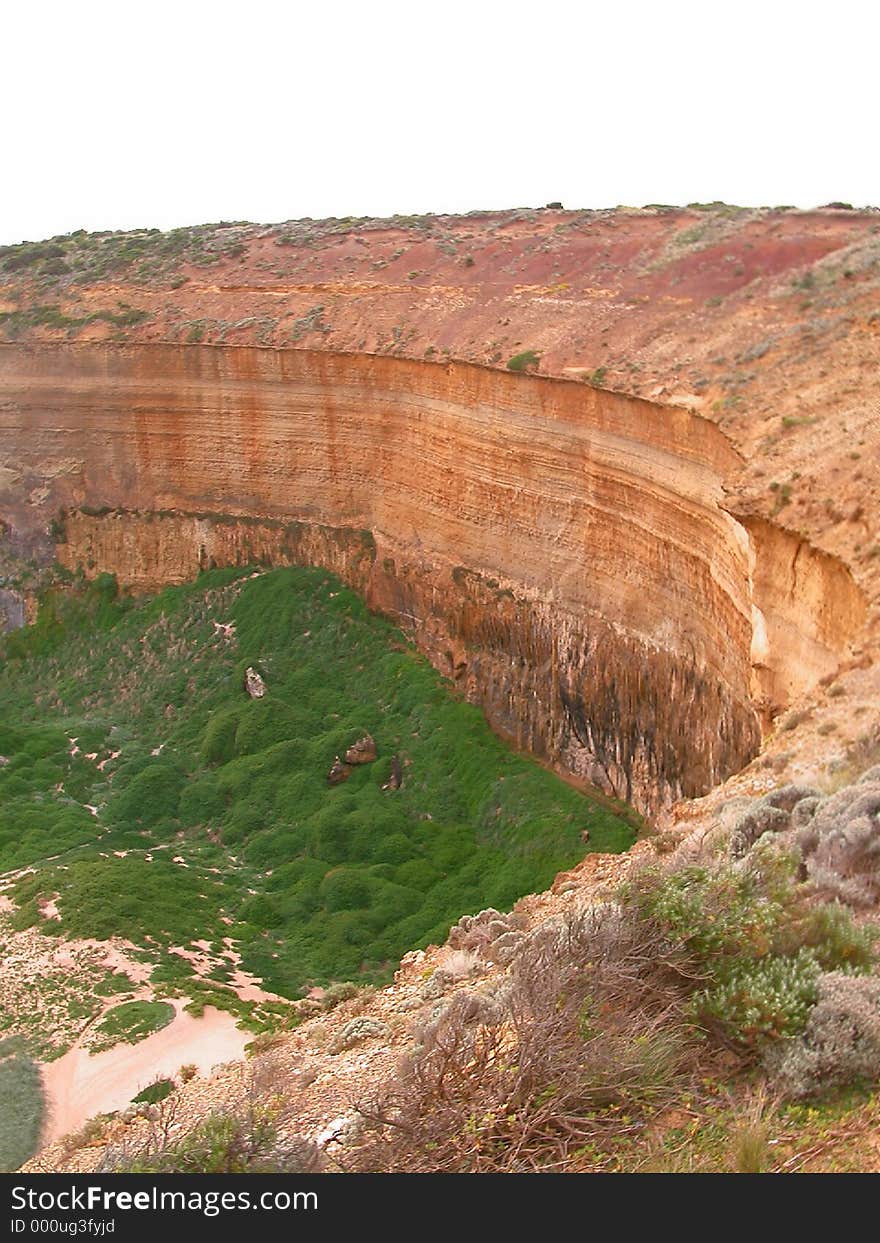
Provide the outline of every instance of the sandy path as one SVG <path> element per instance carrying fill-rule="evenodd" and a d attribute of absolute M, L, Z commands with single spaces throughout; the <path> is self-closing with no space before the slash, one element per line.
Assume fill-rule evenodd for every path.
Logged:
<path fill-rule="evenodd" d="M 236 1028 L 234 1016 L 207 1006 L 202 1017 L 196 1018 L 183 1010 L 184 1001 L 175 1001 L 176 1016 L 169 1025 L 135 1045 L 121 1044 L 92 1056 L 87 1049 L 75 1046 L 62 1057 L 41 1067 L 47 1106 L 47 1118 L 40 1146 L 44 1146 L 77 1129 L 91 1116 L 125 1108 L 139 1091 L 158 1076 L 173 1077 L 182 1064 L 194 1063 L 202 1074 L 208 1074 L 213 1066 L 242 1057 L 245 1044 L 254 1037 L 251 1033 Z"/>

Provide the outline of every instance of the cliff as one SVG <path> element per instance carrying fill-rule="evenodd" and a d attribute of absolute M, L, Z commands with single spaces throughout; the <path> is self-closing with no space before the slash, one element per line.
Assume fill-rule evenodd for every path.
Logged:
<path fill-rule="evenodd" d="M 867 631 L 875 644 L 880 634 L 880 491 L 868 486 L 880 447 L 880 220 L 877 210 L 752 208 L 715 203 L 602 210 L 516 210 L 376 219 L 301 220 L 274 224 L 227 223 L 160 231 L 72 235 L 0 249 L 0 340 L 25 342 L 114 340 L 309 349 L 444 361 L 451 358 L 501 367 L 520 350 L 537 351 L 542 374 L 586 379 L 621 392 L 690 408 L 718 423 L 744 457 L 743 469 L 728 481 L 736 511 L 772 521 L 847 563 L 872 605 Z"/>
<path fill-rule="evenodd" d="M 737 520 L 724 509 L 724 482 L 738 473 L 740 459 L 718 427 L 697 415 L 584 385 L 478 367 L 316 351 L 150 344 L 48 344 L 0 346 L 0 515 L 20 541 L 34 543 L 52 522 L 60 560 L 91 574 L 109 570 L 137 591 L 191 577 L 203 565 L 254 562 L 322 564 L 341 574 L 371 605 L 395 618 L 503 733 L 528 750 L 647 809 L 705 791 L 743 765 L 760 746 L 759 720 L 836 668 L 864 619 L 864 599 L 844 566 L 780 527 Z"/>

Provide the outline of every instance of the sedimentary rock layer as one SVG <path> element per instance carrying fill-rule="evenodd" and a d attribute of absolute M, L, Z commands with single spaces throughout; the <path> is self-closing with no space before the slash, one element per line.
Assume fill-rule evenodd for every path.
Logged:
<path fill-rule="evenodd" d="M 756 542 L 722 507 L 722 482 L 739 464 L 721 431 L 700 417 L 578 384 L 485 369 L 313 351 L 154 345 L 0 347 L 0 514 L 24 540 L 54 519 L 61 560 L 92 573 L 109 570 L 137 590 L 191 577 L 201 566 L 255 561 L 325 564 L 411 631 L 424 650 L 519 744 L 649 809 L 676 796 L 702 793 L 755 754 L 760 736 L 752 695 L 754 622 L 776 580 L 756 563 Z M 808 680 L 846 645 L 859 609 L 853 604 L 844 633 L 815 624 L 789 670 L 784 653 L 762 654 L 777 669 L 776 694 Z M 782 598 L 768 610 L 767 643 L 798 627 L 797 608 L 826 606 L 822 573 L 793 612 Z"/>
<path fill-rule="evenodd" d="M 762 518 L 746 515 L 740 519 L 748 532 L 753 556 L 753 596 L 755 611 L 752 656 L 755 671 L 754 694 L 776 712 L 823 678 L 833 674 L 849 638 L 857 634 L 866 617 L 866 602 L 846 566 L 838 559 L 814 547 L 805 539 Z"/>

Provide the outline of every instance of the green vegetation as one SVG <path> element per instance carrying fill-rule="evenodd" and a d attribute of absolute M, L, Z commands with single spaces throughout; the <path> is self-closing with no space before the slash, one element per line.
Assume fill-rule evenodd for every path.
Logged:
<path fill-rule="evenodd" d="M 805 416 L 787 415 L 782 417 L 782 424 L 785 429 L 789 429 L 800 426 L 808 426 L 818 422 L 817 416 Z"/>
<path fill-rule="evenodd" d="M 47 240 L 0 247 L 0 270 L 11 275 L 16 273 L 42 283 L 61 278 L 67 282 L 82 283 L 105 280 L 126 275 L 146 284 L 176 276 L 181 263 L 208 266 L 223 259 L 240 257 L 246 250 L 243 240 L 251 232 L 245 223 L 222 223 L 178 228 L 165 232 L 155 229 L 91 233 L 81 230 Z"/>
<path fill-rule="evenodd" d="M 726 1042 L 742 1050 L 761 1049 L 769 1042 L 802 1034 L 817 994 L 819 974 L 841 968 L 853 973 L 869 970 L 874 960 L 871 933 L 855 925 L 847 909 L 832 904 L 809 905 L 810 890 L 795 883 L 796 858 L 759 845 L 753 850 L 754 862 L 748 870 L 730 864 L 645 872 L 622 890 L 622 900 L 661 929 L 668 941 L 686 955 L 701 986 L 692 994 L 687 1008 L 695 1021 L 723 1035 Z"/>
<path fill-rule="evenodd" d="M 154 1141 L 147 1150 L 130 1161 L 122 1157 L 113 1172 L 144 1173 L 234 1174 L 251 1173 L 305 1173 L 314 1167 L 317 1155 L 313 1145 L 297 1140 L 286 1146 L 279 1143 L 276 1111 L 266 1104 L 260 1104 L 241 1114 L 216 1112 L 210 1115 L 176 1142 Z"/>
<path fill-rule="evenodd" d="M 118 1005 L 106 1013 L 94 1029 L 98 1042 L 92 1042 L 91 1049 L 93 1053 L 109 1048 L 120 1042 L 135 1043 L 166 1026 L 174 1019 L 175 1008 L 165 1001 L 132 1001 Z"/>
<path fill-rule="evenodd" d="M 139 605 L 118 596 L 112 578 L 45 595 L 36 625 L 9 636 L 0 673 L 0 753 L 10 761 L 0 768 L 0 869 L 37 867 L 14 884 L 15 926 L 86 937 L 120 935 L 147 947 L 158 964 L 152 980 L 171 995 L 187 992 L 196 1014 L 208 1003 L 248 1012 L 258 1030 L 280 1017 L 279 1005 L 239 1003 L 231 987 L 226 937 L 270 990 L 291 998 L 313 983 L 382 981 L 407 949 L 441 940 L 462 912 L 508 907 L 522 894 L 541 889 L 584 854 L 580 834 L 589 829 L 591 850 L 622 850 L 634 835 L 623 819 L 504 746 L 490 731 L 478 709 L 463 702 L 390 624 L 371 616 L 359 598 L 322 570 L 286 569 L 254 575 L 242 570 L 214 571 Z M 326 778 L 334 758 L 367 732 L 377 741 L 378 757 L 332 788 Z M 191 964 L 170 949 L 196 940 L 209 942 L 210 972 L 194 980 Z M 247 666 L 258 668 L 269 689 L 264 699 L 250 700 L 243 687 Z M 395 762 L 403 775 L 402 789 L 384 789 Z M 40 908 L 51 898 L 62 919 L 44 920 Z M 213 623 L 233 624 L 234 636 L 226 639 Z"/>
<path fill-rule="evenodd" d="M 0 1044 L 0 1172 L 14 1171 L 36 1151 L 43 1120 L 44 1101 L 39 1069 L 30 1057 L 20 1052 L 10 1050 L 6 1041 Z"/>
<path fill-rule="evenodd" d="M 729 204 L 719 200 L 708 202 L 694 202 L 687 204 L 688 209 L 698 211 L 709 212 L 720 215 L 735 215 L 746 212 L 750 209 L 748 209 L 737 205 Z"/>
<path fill-rule="evenodd" d="M 772 481 L 769 486 L 770 491 L 775 493 L 775 502 L 773 510 L 774 515 L 791 502 L 793 486 L 789 481 L 781 484 L 777 481 Z"/>
<path fill-rule="evenodd" d="M 166 1078 L 159 1078 L 150 1084 L 131 1099 L 133 1104 L 156 1104 L 165 1099 L 174 1091 L 175 1087 L 174 1081 Z"/>
<path fill-rule="evenodd" d="M 34 305 L 27 309 L 0 313 L 0 327 L 11 340 L 31 328 L 43 326 L 67 332 L 70 337 L 80 329 L 94 322 L 105 322 L 120 330 L 136 326 L 152 317 L 152 313 L 120 302 L 116 310 L 101 309 L 82 316 L 70 316 L 62 312 L 57 305 Z"/>
<path fill-rule="evenodd" d="M 540 363 L 540 355 L 532 350 L 526 350 L 511 357 L 507 363 L 507 368 L 512 371 L 517 372 L 523 372 L 537 367 Z"/>

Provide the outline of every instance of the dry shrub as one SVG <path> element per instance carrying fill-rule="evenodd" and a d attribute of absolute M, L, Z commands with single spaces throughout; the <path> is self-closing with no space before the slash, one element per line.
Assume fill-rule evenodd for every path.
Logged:
<path fill-rule="evenodd" d="M 330 1011 L 343 1003 L 357 998 L 361 1004 L 366 1004 L 367 1000 L 375 993 L 376 989 L 374 985 L 361 985 L 348 981 L 330 984 L 324 991 L 318 1002 L 319 1010 Z"/>
<path fill-rule="evenodd" d="M 450 977 L 451 981 L 456 982 L 465 979 L 478 973 L 482 965 L 482 961 L 480 955 L 472 951 L 464 950 L 451 950 L 445 954 L 442 960 L 442 970 Z"/>
<path fill-rule="evenodd" d="M 486 957 L 493 943 L 508 933 L 517 929 L 517 921 L 515 916 L 502 913 L 493 908 L 487 908 L 474 915 L 464 915 L 450 930 L 446 941 L 450 949 L 466 951 L 480 957 Z"/>
<path fill-rule="evenodd" d="M 766 1172 L 771 1160 L 771 1154 L 768 1145 L 768 1133 L 766 1124 L 762 1122 L 744 1125 L 731 1139 L 731 1151 L 733 1172 L 755 1174 Z"/>
<path fill-rule="evenodd" d="M 877 724 L 859 736 L 847 749 L 845 759 L 834 766 L 832 781 L 832 789 L 837 790 L 859 778 L 863 781 L 867 779 L 880 780 L 880 724 Z"/>
<path fill-rule="evenodd" d="M 610 904 L 579 916 L 550 920 L 528 937 L 500 988 L 456 992 L 417 1035 L 419 1043 L 389 1091 L 357 1107 L 368 1127 L 355 1157 L 356 1168 L 373 1170 L 511 1172 L 559 1167 L 576 1148 L 641 1132 L 646 1115 L 672 1101 L 692 1051 L 679 1016 L 685 989 L 675 964 L 667 962 L 659 933 Z"/>
<path fill-rule="evenodd" d="M 239 1097 L 191 1126 L 178 1092 L 142 1110 L 139 1123 L 131 1127 L 121 1140 L 105 1150 L 100 1170 L 107 1172 L 154 1173 L 308 1173 L 320 1167 L 320 1154 L 315 1144 L 291 1131 L 293 1103 L 282 1091 L 287 1077 L 278 1055 L 267 1053 L 249 1067 Z"/>
<path fill-rule="evenodd" d="M 98 1114 L 89 1118 L 79 1129 L 64 1136 L 60 1143 L 61 1153 L 65 1159 L 81 1149 L 100 1144 L 103 1140 L 112 1118 L 105 1114 Z"/>
<path fill-rule="evenodd" d="M 328 1045 L 328 1052 L 332 1054 L 338 1054 L 347 1050 L 364 1041 L 388 1036 L 390 1032 L 389 1025 L 366 1015 L 359 1015 L 350 1020 L 337 1032 Z"/>
<path fill-rule="evenodd" d="M 274 1031 L 266 1031 L 258 1034 L 244 1047 L 248 1058 L 254 1058 L 270 1052 L 275 1049 L 282 1047 L 287 1043 L 289 1033 Z"/>
<path fill-rule="evenodd" d="M 291 1059 L 285 1048 L 276 1046 L 267 1051 L 252 1058 L 248 1070 L 247 1093 L 250 1099 L 260 1102 L 270 1102 L 274 1108 L 280 1108 L 284 1101 L 293 1068 L 291 1064 Z"/>
<path fill-rule="evenodd" d="M 774 1156 L 770 1138 L 778 1119 L 778 1104 L 762 1084 L 739 1099 L 729 1095 L 729 1108 L 722 1114 L 714 1113 L 712 1120 L 716 1136 L 703 1143 L 692 1133 L 683 1138 L 680 1132 L 669 1137 L 662 1132 L 649 1138 L 646 1155 L 634 1163 L 634 1173 L 762 1173 L 772 1169 Z"/>
<path fill-rule="evenodd" d="M 811 819 L 797 830 L 797 841 L 806 862 L 807 874 L 820 892 L 833 896 L 853 906 L 874 906 L 880 898 L 880 778 L 871 769 L 855 784 L 842 789 L 820 803 Z"/>
<path fill-rule="evenodd" d="M 271 1113 L 262 1108 L 248 1111 L 215 1112 L 209 1115 L 174 1142 L 159 1148 L 144 1150 L 133 1159 L 108 1157 L 109 1163 L 104 1168 L 115 1172 L 148 1173 L 236 1174 L 241 1173 L 309 1173 L 318 1168 L 320 1158 L 316 1145 L 298 1136 L 285 1140 L 280 1137 Z"/>
<path fill-rule="evenodd" d="M 729 848 L 732 857 L 741 859 L 766 832 L 781 833 L 790 827 L 795 812 L 806 804 L 813 808 L 819 803 L 819 791 L 813 787 L 794 783 L 789 783 L 778 788 L 756 802 L 749 801 L 733 826 Z"/>
<path fill-rule="evenodd" d="M 876 975 L 856 976 L 842 972 L 830 972 L 819 977 L 818 1000 L 811 1013 L 803 1037 L 771 1050 L 768 1059 L 768 1069 L 779 1090 L 789 1097 L 798 1098 L 806 1097 L 855 1080 L 877 1081 L 880 1077 L 880 979 Z"/>

